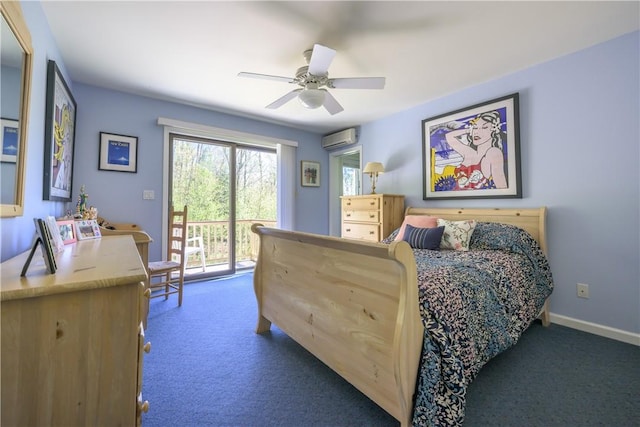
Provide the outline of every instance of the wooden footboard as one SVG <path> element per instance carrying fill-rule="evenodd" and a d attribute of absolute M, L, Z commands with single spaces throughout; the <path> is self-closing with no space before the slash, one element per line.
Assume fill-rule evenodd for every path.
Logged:
<path fill-rule="evenodd" d="M 423 337 L 423 328 L 419 313 L 416 267 L 412 250 L 406 242 L 397 242 L 387 245 L 281 230 L 254 225 L 251 230 L 260 236 L 259 254 L 254 276 L 254 285 L 259 311 L 257 334 L 269 331 L 272 322 L 278 327 L 406 426 L 411 425 L 414 394 Z"/>
<path fill-rule="evenodd" d="M 416 264 L 412 250 L 406 242 L 394 242 L 389 245 L 281 230 L 254 225 L 251 230 L 260 237 L 258 258 L 254 274 L 254 285 L 259 311 L 257 333 L 267 332 L 273 323 L 406 426 L 411 425 L 415 389 L 424 330 L 419 312 Z M 546 254 L 545 227 L 546 207 L 530 209 L 448 209 L 407 208 L 406 215 L 428 215 L 455 220 L 473 219 L 517 225 L 526 230 L 537 240 Z M 548 300 L 541 314 L 544 324 L 548 324 Z"/>

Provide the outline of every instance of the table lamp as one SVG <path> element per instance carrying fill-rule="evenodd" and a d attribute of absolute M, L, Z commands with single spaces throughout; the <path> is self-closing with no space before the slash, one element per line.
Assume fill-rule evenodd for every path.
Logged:
<path fill-rule="evenodd" d="M 384 166 L 379 162 L 368 162 L 365 166 L 363 171 L 365 174 L 369 174 L 371 181 L 372 185 L 372 189 L 371 194 L 375 194 L 376 183 L 379 173 L 384 173 Z"/>

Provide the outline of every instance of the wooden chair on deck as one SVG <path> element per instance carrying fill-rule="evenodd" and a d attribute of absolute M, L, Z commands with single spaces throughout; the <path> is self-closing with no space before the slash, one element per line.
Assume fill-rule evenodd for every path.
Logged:
<path fill-rule="evenodd" d="M 181 306 L 182 301 L 184 278 L 185 254 L 187 227 L 187 206 L 185 205 L 182 211 L 175 211 L 172 205 L 169 214 L 169 224 L 167 240 L 167 259 L 161 261 L 149 262 L 148 268 L 151 293 L 151 298 L 164 296 L 166 301 L 169 295 L 178 293 L 178 306 Z"/>

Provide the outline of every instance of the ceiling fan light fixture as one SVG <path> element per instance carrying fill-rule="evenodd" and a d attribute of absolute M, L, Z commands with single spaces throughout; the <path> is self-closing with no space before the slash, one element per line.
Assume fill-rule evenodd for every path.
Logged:
<path fill-rule="evenodd" d="M 316 109 L 323 106 L 325 98 L 325 90 L 311 88 L 303 90 L 298 96 L 299 101 L 305 108 L 312 109 Z"/>

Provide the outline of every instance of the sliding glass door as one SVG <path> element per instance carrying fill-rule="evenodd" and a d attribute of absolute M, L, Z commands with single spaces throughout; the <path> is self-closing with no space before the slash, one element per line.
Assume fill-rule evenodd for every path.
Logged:
<path fill-rule="evenodd" d="M 275 225 L 276 217 L 276 181 L 277 163 L 275 150 L 217 141 L 209 139 L 175 134 L 170 134 L 170 146 L 169 203 L 177 207 L 188 206 L 188 225 L 187 236 L 191 247 L 203 247 L 194 250 L 188 258 L 185 272 L 187 280 L 232 274 L 238 269 L 254 267 L 256 253 L 255 240 L 250 230 L 252 223 L 257 222 Z"/>

